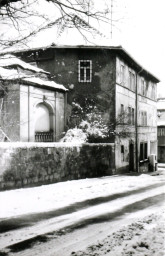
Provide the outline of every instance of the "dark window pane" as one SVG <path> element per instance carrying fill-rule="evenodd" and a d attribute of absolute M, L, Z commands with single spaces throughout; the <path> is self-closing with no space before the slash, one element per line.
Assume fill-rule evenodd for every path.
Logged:
<path fill-rule="evenodd" d="M 124 153 L 124 145 L 121 145 L 121 153 Z"/>
<path fill-rule="evenodd" d="M 132 125 L 134 125 L 134 109 L 132 107 Z"/>
<path fill-rule="evenodd" d="M 144 155 L 143 150 L 143 143 L 141 143 L 140 146 L 140 161 L 144 160 L 143 155 Z"/>
<path fill-rule="evenodd" d="M 89 82 L 90 78 L 90 69 L 86 69 L 86 80 L 88 80 Z"/>
<path fill-rule="evenodd" d="M 80 80 L 84 80 L 84 69 L 80 69 Z"/>
<path fill-rule="evenodd" d="M 128 123 L 131 124 L 131 107 L 128 107 Z"/>
<path fill-rule="evenodd" d="M 81 61 L 80 64 L 81 68 L 82 67 L 90 68 L 90 62 L 88 61 Z"/>
<path fill-rule="evenodd" d="M 144 146 L 144 158 L 147 159 L 147 143 L 145 143 Z"/>

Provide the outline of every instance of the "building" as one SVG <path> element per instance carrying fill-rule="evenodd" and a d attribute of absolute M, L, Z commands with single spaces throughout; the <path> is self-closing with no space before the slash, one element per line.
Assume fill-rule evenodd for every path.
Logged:
<path fill-rule="evenodd" d="M 61 135 L 64 131 L 65 127 L 65 111 L 66 93 L 67 89 L 63 85 L 57 84 L 49 79 L 49 73 L 43 70 L 24 62 L 12 55 L 5 55 L 0 58 L 0 141 L 19 141 L 32 142 L 36 141 L 43 142 L 50 142 L 59 140 Z"/>
<path fill-rule="evenodd" d="M 157 104 L 157 114 L 158 118 L 157 122 L 158 128 L 158 162 L 163 163 L 165 163 L 165 98 L 159 98 Z"/>
<path fill-rule="evenodd" d="M 134 60 L 121 46 L 117 47 L 99 46 L 54 46 L 43 49 L 34 49 L 15 53 L 25 61 L 35 64 L 39 68 L 43 69 L 50 73 L 52 78 L 56 83 L 63 84 L 68 90 L 66 117 L 69 128 L 75 117 L 75 105 L 84 110 L 87 106 L 92 110 L 96 108 L 106 123 L 112 126 L 110 142 L 115 142 L 115 164 L 117 172 L 123 172 L 129 169 L 131 171 L 146 171 L 149 167 L 149 156 L 153 155 L 154 159 L 157 157 L 157 119 L 156 96 L 157 84 L 159 80 Z M 76 113 L 82 114 L 78 109 Z"/>

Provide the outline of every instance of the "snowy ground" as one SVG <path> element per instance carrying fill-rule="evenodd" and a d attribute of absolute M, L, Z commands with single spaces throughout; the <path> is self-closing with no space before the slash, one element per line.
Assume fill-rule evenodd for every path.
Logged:
<path fill-rule="evenodd" d="M 0 205 L 3 206 L 0 210 L 0 220 L 20 215 L 32 213 L 44 212 L 61 208 L 74 203 L 99 197 L 104 197 L 108 195 L 112 195 L 116 193 L 120 193 L 148 186 L 158 182 L 158 183 L 162 181 L 162 176 L 152 176 L 145 174 L 138 176 L 122 176 L 118 175 L 99 178 L 77 180 L 71 181 L 62 182 L 54 184 L 31 188 L 19 189 L 1 192 L 0 193 Z"/>
<path fill-rule="evenodd" d="M 81 255 L 106 255 L 110 256 L 129 255 L 147 255 L 163 256 L 163 242 L 164 230 L 163 207 L 165 176 L 164 178 L 165 169 L 162 169 L 153 176 L 147 174 L 143 174 L 139 176 L 125 176 L 117 175 L 115 176 L 64 182 L 39 187 L 22 189 L 0 192 L 0 210 L 0 228 L 4 228 L 5 223 L 15 223 L 16 227 L 10 230 L 10 227 L 0 234 L 0 254 L 4 251 L 6 247 L 43 235 L 48 234 L 47 237 L 54 237 L 45 243 L 38 244 L 29 249 L 25 248 L 24 253 L 23 251 L 10 254 L 10 249 L 6 255 L 44 255 L 47 250 L 47 255 L 58 256 L 73 255 L 77 256 Z M 57 235 L 58 232 L 63 235 Z"/>
<path fill-rule="evenodd" d="M 165 224 L 163 216 L 165 212 L 161 210 L 161 212 L 157 214 L 153 214 L 142 219 L 121 229 L 116 232 L 114 232 L 110 235 L 109 235 L 104 239 L 95 244 L 90 245 L 85 251 L 72 252 L 72 256 L 91 256 L 89 255 L 98 256 L 105 256 L 103 255 L 110 256 L 132 256 L 130 255 L 139 256 L 149 256 L 153 255 L 160 256 L 165 256 Z"/>

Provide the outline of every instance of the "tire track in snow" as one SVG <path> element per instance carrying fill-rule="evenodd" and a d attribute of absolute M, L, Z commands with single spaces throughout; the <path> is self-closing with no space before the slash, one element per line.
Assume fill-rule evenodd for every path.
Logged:
<path fill-rule="evenodd" d="M 165 185 L 165 182 L 162 183 L 158 183 L 141 188 L 119 193 L 117 193 L 107 196 L 103 197 L 99 197 L 90 199 L 75 203 L 65 207 L 59 209 L 53 210 L 46 212 L 32 214 L 28 214 L 21 216 L 8 219 L 0 221 L 0 234 L 8 231 L 25 227 L 31 226 L 41 221 L 53 218 L 53 217 L 57 217 L 75 212 L 79 211 L 86 208 L 104 203 L 105 203 L 118 199 L 126 197 L 131 195 L 135 195 L 152 189 L 160 187 Z"/>
<path fill-rule="evenodd" d="M 159 187 L 163 184 L 159 184 L 158 188 L 148 190 L 144 192 L 132 194 L 128 196 L 117 198 L 108 202 L 93 206 L 74 212 L 47 220 L 39 223 L 31 227 L 4 233 L 5 236 L 1 235 L 2 242 L 0 248 L 8 247 L 13 250 L 19 250 L 23 243 L 28 245 L 32 242 L 36 241 L 36 238 L 40 239 L 43 235 L 53 233 L 57 234 L 60 230 L 64 230 L 64 232 L 70 232 L 77 228 L 81 228 L 82 227 L 100 222 L 112 221 L 116 218 L 119 218 L 126 213 L 133 212 L 150 206 L 153 204 L 163 203 L 164 195 L 163 187 Z M 22 247 L 25 248 L 25 246 Z"/>

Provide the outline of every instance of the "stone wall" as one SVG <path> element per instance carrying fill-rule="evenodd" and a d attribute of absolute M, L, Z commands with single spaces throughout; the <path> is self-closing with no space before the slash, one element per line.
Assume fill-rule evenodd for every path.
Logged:
<path fill-rule="evenodd" d="M 80 144 L 70 145 L 66 143 L 0 143 L 0 189 L 2 190 L 15 188 L 35 186 L 45 184 L 53 183 L 68 180 L 104 176 L 113 174 L 115 169 L 114 166 L 114 144 Z"/>

